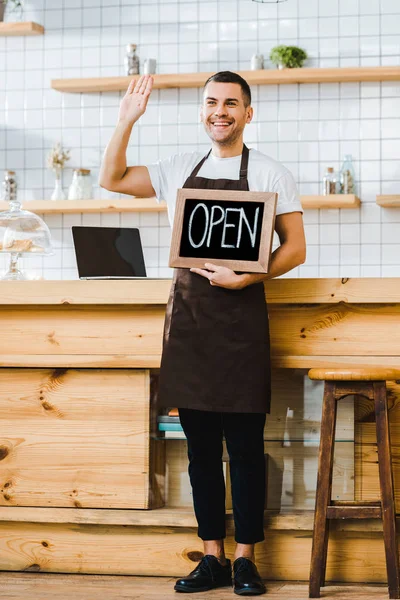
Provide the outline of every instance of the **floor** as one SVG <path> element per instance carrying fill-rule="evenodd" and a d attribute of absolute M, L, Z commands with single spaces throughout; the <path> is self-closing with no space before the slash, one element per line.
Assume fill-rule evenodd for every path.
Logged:
<path fill-rule="evenodd" d="M 90 575 L 74 575 L 31 573 L 20 573 L 0 572 L 0 582 L 1 598 L 8 600 L 69 600 L 134 600 L 138 599 L 149 600 L 178 600 L 183 600 L 186 596 L 173 591 L 174 578 Z M 386 600 L 388 597 L 386 585 L 331 585 L 322 589 L 321 598 L 331 598 L 335 600 Z M 308 598 L 308 585 L 304 582 L 269 582 L 267 586 L 267 594 L 263 597 L 278 600 L 304 600 Z M 229 588 L 224 588 L 202 593 L 198 593 L 193 596 L 197 600 L 226 600 L 239 597 Z"/>

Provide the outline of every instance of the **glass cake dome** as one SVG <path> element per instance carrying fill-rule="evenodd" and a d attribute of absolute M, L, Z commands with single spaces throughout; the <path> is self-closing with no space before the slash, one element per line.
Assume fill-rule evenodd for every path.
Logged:
<path fill-rule="evenodd" d="M 9 210 L 0 212 L 0 252 L 10 254 L 10 262 L 8 272 L 0 279 L 13 280 L 25 280 L 26 277 L 23 272 L 18 269 L 17 265 L 18 259 L 22 254 L 27 255 L 37 254 L 50 255 L 54 254 L 53 248 L 51 242 L 51 235 L 48 227 L 44 221 L 37 215 L 29 211 L 22 209 L 20 203 L 16 198 L 16 190 L 12 191 L 12 171 L 8 171 L 6 175 L 6 179 L 4 183 L 5 193 L 5 200 L 9 200 Z"/>

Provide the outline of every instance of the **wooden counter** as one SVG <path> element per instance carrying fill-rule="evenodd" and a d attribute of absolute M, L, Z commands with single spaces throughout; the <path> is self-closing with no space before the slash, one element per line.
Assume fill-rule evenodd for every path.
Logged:
<path fill-rule="evenodd" d="M 170 284 L 169 280 L 142 280 L 138 281 L 68 281 L 0 282 L 0 330 L 7 333 L 0 346 L 0 366 L 25 367 L 157 368 L 160 364 L 164 315 Z M 271 351 L 274 366 L 278 368 L 305 368 L 321 366 L 367 365 L 398 366 L 400 353 L 400 279 L 283 279 L 270 281 L 265 286 L 270 315 Z"/>
<path fill-rule="evenodd" d="M 187 474 L 186 442 L 155 440 L 156 385 L 161 353 L 164 313 L 170 287 L 170 280 L 144 280 L 136 281 L 60 281 L 0 282 L 0 570 L 13 570 L 179 576 L 190 571 L 199 558 L 202 545 L 197 537 Z M 257 546 L 261 574 L 270 578 L 306 579 L 308 575 L 322 388 L 305 377 L 306 369 L 313 366 L 400 365 L 400 279 L 281 279 L 268 282 L 265 287 L 269 308 L 273 366 L 273 408 L 265 429 L 265 451 L 270 458 L 268 505 L 265 518 L 266 542 Z M 369 499 L 377 494 L 377 467 L 371 408 L 366 401 L 357 404 L 355 412 L 350 398 L 339 411 L 334 489 L 335 498 Z M 335 524 L 328 559 L 328 577 L 344 581 L 385 581 L 385 567 L 381 534 L 375 522 Z M 396 501 L 400 504 L 400 475 L 399 460 L 400 386 L 393 381 L 389 387 Z M 232 515 L 227 511 L 228 553 L 233 549 Z M 275 515 L 282 508 L 289 512 Z"/>

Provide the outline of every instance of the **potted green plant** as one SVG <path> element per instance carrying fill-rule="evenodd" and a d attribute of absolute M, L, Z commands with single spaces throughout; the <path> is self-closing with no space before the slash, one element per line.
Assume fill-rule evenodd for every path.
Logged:
<path fill-rule="evenodd" d="M 306 51 L 302 49 L 295 46 L 289 46 L 282 45 L 272 48 L 270 54 L 270 59 L 273 64 L 277 65 L 279 69 L 288 68 L 301 68 L 304 62 L 308 57 Z"/>
<path fill-rule="evenodd" d="M 18 14 L 18 18 L 21 18 L 22 14 L 23 6 L 23 0 L 0 0 L 0 21 L 4 21 L 4 15 L 6 7 L 8 6 L 10 12 L 17 12 Z"/>

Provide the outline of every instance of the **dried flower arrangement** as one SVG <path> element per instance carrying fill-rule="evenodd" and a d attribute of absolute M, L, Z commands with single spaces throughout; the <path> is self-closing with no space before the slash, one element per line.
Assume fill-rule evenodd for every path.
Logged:
<path fill-rule="evenodd" d="M 57 142 L 50 152 L 47 157 L 47 167 L 55 171 L 55 187 L 50 200 L 65 200 L 65 195 L 62 189 L 61 180 L 61 173 L 64 168 L 65 164 L 70 158 L 70 150 L 64 150 L 60 142 Z"/>
<path fill-rule="evenodd" d="M 56 171 L 60 171 L 64 168 L 65 164 L 70 158 L 70 150 L 64 150 L 60 142 L 57 142 L 50 152 L 47 157 L 47 167 Z"/>

